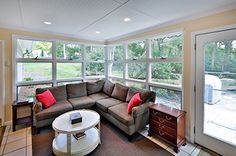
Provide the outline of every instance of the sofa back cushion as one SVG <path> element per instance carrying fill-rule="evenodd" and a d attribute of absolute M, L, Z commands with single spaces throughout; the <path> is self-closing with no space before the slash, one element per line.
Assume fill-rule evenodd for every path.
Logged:
<path fill-rule="evenodd" d="M 141 93 L 141 99 L 143 103 L 148 102 L 155 102 L 156 94 L 155 92 L 147 90 L 142 90 Z"/>
<path fill-rule="evenodd" d="M 115 98 L 125 102 L 126 101 L 127 93 L 129 88 L 126 86 L 124 86 L 118 83 L 116 83 L 111 96 Z"/>
<path fill-rule="evenodd" d="M 67 96 L 68 100 L 70 98 L 74 98 L 78 97 L 87 96 L 87 89 L 86 82 L 81 82 L 83 83 L 71 84 L 67 84 L 66 87 L 67 92 Z"/>
<path fill-rule="evenodd" d="M 49 89 L 52 94 L 56 100 L 56 101 L 60 101 L 65 100 L 67 99 L 66 86 L 58 86 L 58 87 L 42 88 L 37 88 L 36 90 L 36 94 L 40 94 L 44 92 L 48 89 Z"/>
<path fill-rule="evenodd" d="M 114 84 L 108 80 L 106 80 L 103 87 L 103 92 L 108 95 L 111 96 L 114 88 L 115 84 Z"/>
<path fill-rule="evenodd" d="M 87 82 L 87 94 L 89 95 L 103 91 L 102 90 L 105 82 L 104 78 L 103 80 L 99 80 L 95 82 Z"/>
<path fill-rule="evenodd" d="M 152 91 L 148 90 L 145 90 L 133 88 L 131 88 L 133 87 L 129 88 L 126 99 L 126 102 L 129 102 L 133 96 L 137 93 L 140 93 L 140 98 L 141 96 L 142 103 L 151 102 L 155 102 L 156 93 Z"/>
<path fill-rule="evenodd" d="M 129 102 L 133 96 L 137 93 L 141 93 L 142 92 L 137 89 L 130 87 L 132 88 L 129 88 L 126 99 L 126 102 Z"/>

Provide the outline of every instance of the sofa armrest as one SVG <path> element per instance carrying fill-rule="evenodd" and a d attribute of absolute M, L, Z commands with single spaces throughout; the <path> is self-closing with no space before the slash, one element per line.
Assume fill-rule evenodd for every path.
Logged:
<path fill-rule="evenodd" d="M 34 107 L 33 105 L 33 109 L 34 113 L 37 113 L 43 110 L 43 107 L 41 102 L 35 102 Z"/>
<path fill-rule="evenodd" d="M 149 107 L 148 108 L 149 104 L 150 103 L 145 103 L 143 104 L 132 108 L 132 115 L 133 117 L 137 117 L 143 114 L 148 111 Z"/>

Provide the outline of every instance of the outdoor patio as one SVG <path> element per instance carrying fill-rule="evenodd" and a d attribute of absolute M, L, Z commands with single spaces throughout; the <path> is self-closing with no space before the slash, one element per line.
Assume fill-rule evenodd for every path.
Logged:
<path fill-rule="evenodd" d="M 204 105 L 205 113 L 204 125 L 205 125 L 204 129 L 204 133 L 208 135 L 228 143 L 233 145 L 236 146 L 236 91 L 228 91 L 226 92 L 222 92 L 221 95 L 221 100 L 217 102 L 218 103 L 212 105 L 206 104 Z"/>

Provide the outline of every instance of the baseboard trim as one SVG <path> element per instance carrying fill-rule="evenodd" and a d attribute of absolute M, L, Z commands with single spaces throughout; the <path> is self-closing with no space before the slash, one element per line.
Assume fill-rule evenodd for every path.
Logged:
<path fill-rule="evenodd" d="M 191 140 L 189 136 L 185 136 L 186 140 L 187 141 L 193 144 L 195 143 Z"/>
<path fill-rule="evenodd" d="M 12 120 L 8 121 L 7 121 L 3 123 L 3 125 L 8 126 L 8 125 L 12 125 Z"/>

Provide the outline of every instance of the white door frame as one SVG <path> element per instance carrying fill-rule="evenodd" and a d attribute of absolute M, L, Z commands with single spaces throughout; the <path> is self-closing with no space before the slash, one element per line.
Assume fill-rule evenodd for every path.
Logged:
<path fill-rule="evenodd" d="M 236 24 L 232 24 L 234 25 L 228 25 L 220 27 L 216 27 L 216 28 L 209 29 L 193 32 L 191 34 L 191 72 L 190 79 L 191 77 L 190 84 L 190 132 L 189 141 L 193 143 L 195 143 L 195 129 L 196 115 L 195 110 L 196 112 L 196 97 L 195 93 L 196 77 L 196 40 L 196 36 L 198 35 L 220 31 L 229 29 L 236 28 Z"/>
<path fill-rule="evenodd" d="M 1 83 L 0 87 L 1 85 L 0 92 L 0 116 L 2 119 L 2 124 L 1 122 L 2 126 L 5 122 L 5 65 L 4 61 L 5 63 L 4 59 L 5 61 L 4 56 L 5 58 L 4 51 L 4 41 L 2 40 L 0 40 L 0 69 L 1 67 L 0 72 L 0 85 Z"/>

